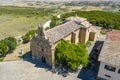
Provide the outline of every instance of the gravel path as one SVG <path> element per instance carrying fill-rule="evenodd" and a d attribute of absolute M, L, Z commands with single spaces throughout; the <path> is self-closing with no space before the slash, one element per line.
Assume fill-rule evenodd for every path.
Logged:
<path fill-rule="evenodd" d="M 66 77 L 64 77 L 55 73 L 54 74 L 50 71 L 49 71 L 44 68 L 40 67 L 36 67 L 36 65 L 30 62 L 24 61 L 11 61 L 7 62 L 1 62 L 0 65 L 0 80 L 79 80 L 77 79 L 78 73 L 68 73 L 70 74 Z"/>
<path fill-rule="evenodd" d="M 20 57 L 18 57 L 22 55 L 23 54 L 19 54 L 21 48 L 25 53 L 29 51 L 30 51 L 30 41 L 29 43 L 23 44 L 21 44 L 18 46 L 16 48 L 12 53 L 6 55 L 6 58 L 5 56 L 4 61 L 13 61 L 20 60 Z"/>

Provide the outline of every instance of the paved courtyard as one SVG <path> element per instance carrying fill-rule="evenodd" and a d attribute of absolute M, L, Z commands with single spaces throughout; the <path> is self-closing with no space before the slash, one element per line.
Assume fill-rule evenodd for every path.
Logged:
<path fill-rule="evenodd" d="M 63 77 L 63 76 L 56 74 L 58 73 L 53 73 L 43 66 L 46 66 L 42 63 L 36 65 L 35 63 L 34 65 L 34 62 L 23 61 L 21 60 L 22 61 L 18 61 L 2 62 L 0 64 L 0 80 L 79 80 L 77 79 L 78 73 L 68 73 L 70 74 L 66 77 Z"/>

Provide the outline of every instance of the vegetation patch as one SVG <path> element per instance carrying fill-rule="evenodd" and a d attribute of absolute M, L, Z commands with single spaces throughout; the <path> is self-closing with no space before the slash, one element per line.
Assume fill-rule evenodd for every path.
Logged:
<path fill-rule="evenodd" d="M 10 37 L 6 38 L 0 41 L 0 57 L 3 57 L 8 53 L 12 51 L 16 48 L 17 44 L 17 42 L 15 38 L 13 37 Z"/>
<path fill-rule="evenodd" d="M 25 34 L 28 31 L 32 29 L 36 29 L 36 27 L 39 23 L 43 23 L 43 24 L 48 20 L 51 18 L 52 14 L 54 14 L 53 9 L 37 8 L 32 8 L 16 7 L 1 7 L 0 5 L 0 39 L 3 39 L 10 36 L 14 37 Z"/>
<path fill-rule="evenodd" d="M 38 30 L 31 30 L 26 33 L 26 34 L 22 36 L 23 42 L 24 43 L 26 43 L 30 41 L 30 39 L 34 37 L 35 35 L 36 33 L 37 35 Z"/>
<path fill-rule="evenodd" d="M 77 11 L 69 13 L 68 13 L 61 15 L 61 17 L 59 20 L 58 18 L 54 16 L 52 19 L 51 26 L 51 28 L 56 26 L 62 23 L 63 20 L 66 20 L 64 19 L 72 16 L 75 16 L 77 13 L 77 16 L 87 18 L 89 22 L 90 21 L 93 25 L 99 26 L 103 28 L 110 29 L 108 28 L 120 29 L 120 22 L 119 24 L 120 20 L 120 13 L 118 12 L 115 13 L 111 12 L 97 11 Z"/>
<path fill-rule="evenodd" d="M 65 66 L 68 66 L 70 69 L 75 70 L 82 64 L 85 68 L 86 67 L 89 61 L 88 59 L 89 57 L 87 53 L 86 47 L 85 44 L 80 43 L 76 44 L 70 43 L 67 41 L 62 41 L 57 45 L 55 55 L 56 62 Z"/>
<path fill-rule="evenodd" d="M 86 46 L 87 47 L 88 47 L 93 44 L 92 43 L 91 41 L 87 41 Z"/>
<path fill-rule="evenodd" d="M 3 62 L 3 58 L 0 58 L 0 62 Z"/>

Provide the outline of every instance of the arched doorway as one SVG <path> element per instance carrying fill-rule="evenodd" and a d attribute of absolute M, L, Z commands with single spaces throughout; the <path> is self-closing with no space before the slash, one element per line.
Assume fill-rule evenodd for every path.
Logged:
<path fill-rule="evenodd" d="M 44 56 L 42 56 L 42 62 L 45 63 L 46 63 L 46 60 Z"/>

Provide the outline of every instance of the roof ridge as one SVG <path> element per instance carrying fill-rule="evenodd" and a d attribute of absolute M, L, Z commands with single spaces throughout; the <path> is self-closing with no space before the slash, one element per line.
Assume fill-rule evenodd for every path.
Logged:
<path fill-rule="evenodd" d="M 67 24 L 72 23 L 73 23 L 77 24 L 73 21 L 69 21 L 69 22 L 62 24 L 59 25 L 50 29 L 45 32 L 47 32 L 51 30 L 56 29 Z"/>

